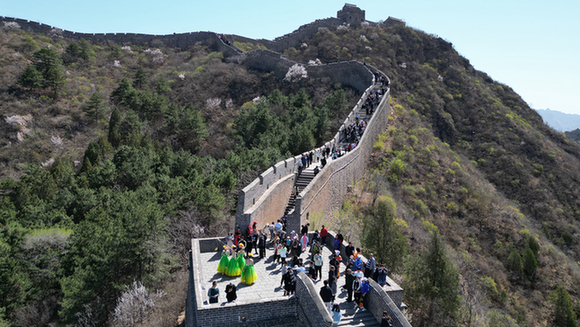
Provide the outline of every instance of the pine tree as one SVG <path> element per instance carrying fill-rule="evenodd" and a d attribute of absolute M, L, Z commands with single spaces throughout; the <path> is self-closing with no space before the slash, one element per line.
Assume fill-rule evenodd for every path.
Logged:
<path fill-rule="evenodd" d="M 576 323 L 576 315 L 573 309 L 571 297 L 561 284 L 559 284 L 556 290 L 552 292 L 549 299 L 552 304 L 554 308 L 554 316 L 553 320 L 554 326 L 559 327 L 579 327 Z"/>
<path fill-rule="evenodd" d="M 522 259 L 520 255 L 516 249 L 512 249 L 512 250 L 507 260 L 507 268 L 512 271 L 517 278 L 519 278 L 523 276 L 523 266 Z"/>
<path fill-rule="evenodd" d="M 32 65 L 28 65 L 25 69 L 20 77 L 19 76 L 18 84 L 24 87 L 29 88 L 42 88 L 44 79 L 41 73 Z"/>
<path fill-rule="evenodd" d="M 537 269 L 537 261 L 535 256 L 532 250 L 529 246 L 527 246 L 524 252 L 523 259 L 523 265 L 524 271 L 529 278 L 533 278 L 535 276 Z"/>
<path fill-rule="evenodd" d="M 402 263 L 402 259 L 408 250 L 406 240 L 395 220 L 396 210 L 396 203 L 389 197 L 383 196 L 377 201 L 372 213 L 365 218 L 364 225 L 364 234 L 363 245 L 375 254 L 377 261 L 383 263 L 388 263 L 389 269 L 396 272 Z"/>
<path fill-rule="evenodd" d="M 109 125 L 108 141 L 115 148 L 119 146 L 121 139 L 120 128 L 121 118 L 122 120 L 121 114 L 118 108 L 115 108 L 112 113 L 110 118 Z"/>
<path fill-rule="evenodd" d="M 83 110 L 87 115 L 95 119 L 95 122 L 98 122 L 99 118 L 103 118 L 105 109 L 104 96 L 99 93 L 95 92 L 85 103 Z"/>
<path fill-rule="evenodd" d="M 444 320 L 456 318 L 460 306 L 459 289 L 459 275 L 447 256 L 445 248 L 438 231 L 435 231 L 427 250 L 423 252 L 418 256 L 411 257 L 409 261 L 406 265 L 405 274 L 405 280 L 403 287 L 406 293 L 407 299 L 411 305 L 416 308 L 426 308 L 418 315 L 422 322 L 429 322 L 428 325 L 436 325 Z"/>

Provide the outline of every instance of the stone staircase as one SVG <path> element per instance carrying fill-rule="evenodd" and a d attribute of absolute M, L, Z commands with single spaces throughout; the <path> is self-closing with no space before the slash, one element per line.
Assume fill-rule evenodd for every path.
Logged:
<path fill-rule="evenodd" d="M 344 302 L 340 304 L 342 315 L 341 321 L 337 326 L 380 326 L 376 319 L 370 311 L 363 311 L 357 308 L 354 302 L 348 303 L 349 302 Z"/>
<path fill-rule="evenodd" d="M 314 163 L 308 168 L 304 169 L 295 181 L 294 190 L 290 198 L 284 213 L 286 215 L 293 211 L 295 207 L 296 198 L 299 193 L 303 191 L 314 178 L 315 176 L 314 171 L 314 167 L 318 164 Z"/>
<path fill-rule="evenodd" d="M 293 211 L 296 203 L 296 199 L 299 193 L 303 191 L 314 178 L 314 167 L 318 166 L 320 163 L 315 161 L 307 168 L 305 168 L 295 181 L 294 189 L 291 195 L 286 208 L 283 215 L 287 215 Z M 365 121 L 367 123 L 373 115 L 367 115 L 365 109 L 360 109 L 357 113 L 359 117 L 359 120 Z M 347 147 L 349 143 L 342 135 L 336 149 L 343 151 L 346 145 Z M 330 157 L 326 160 L 332 160 Z"/>

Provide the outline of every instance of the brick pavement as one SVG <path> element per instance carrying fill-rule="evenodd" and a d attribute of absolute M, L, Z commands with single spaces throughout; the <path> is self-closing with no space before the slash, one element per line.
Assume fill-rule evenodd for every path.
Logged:
<path fill-rule="evenodd" d="M 237 303 L 249 303 L 267 299 L 284 298 L 284 288 L 280 287 L 281 281 L 281 264 L 272 262 L 274 250 L 270 246 L 266 251 L 266 257 L 260 260 L 257 255 L 253 258 L 255 262 L 254 266 L 259 279 L 252 285 L 247 285 L 240 282 L 240 277 L 229 277 L 216 271 L 221 255 L 221 251 L 217 252 L 201 253 L 201 262 L 205 262 L 201 268 L 202 272 L 201 276 L 204 305 L 208 305 L 207 299 L 207 292 L 213 281 L 217 281 L 220 292 L 219 300 L 218 304 L 211 305 L 221 305 L 226 302 L 225 293 L 225 286 L 231 282 L 237 287 Z M 322 270 L 323 279 L 328 278 L 328 269 L 331 252 L 327 247 L 323 247 L 323 252 L 324 264 Z M 310 246 L 307 251 L 303 252 L 301 255 L 306 268 L 311 257 Z M 313 282 L 319 290 L 323 286 L 322 280 L 317 280 Z M 344 282 L 342 273 L 338 283 L 339 288 Z M 341 272 L 344 271 L 344 267 L 341 263 Z M 337 296 L 341 299 L 345 294 Z"/>

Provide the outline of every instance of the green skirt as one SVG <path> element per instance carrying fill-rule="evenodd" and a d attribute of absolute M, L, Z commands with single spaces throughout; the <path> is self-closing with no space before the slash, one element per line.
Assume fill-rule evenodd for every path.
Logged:
<path fill-rule="evenodd" d="M 254 265 L 246 265 L 244 269 L 241 276 L 241 282 L 250 285 L 254 283 L 257 279 L 257 275 L 255 270 Z"/>
<path fill-rule="evenodd" d="M 217 270 L 220 273 L 225 274 L 227 270 L 230 260 L 226 252 L 224 251 L 222 254 L 220 261 L 218 265 Z"/>

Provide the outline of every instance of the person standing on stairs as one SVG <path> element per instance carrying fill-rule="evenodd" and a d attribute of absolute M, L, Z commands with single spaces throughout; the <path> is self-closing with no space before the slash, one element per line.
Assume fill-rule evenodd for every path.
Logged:
<path fill-rule="evenodd" d="M 332 312 L 333 326 L 338 326 L 339 322 L 340 323 L 342 316 L 340 308 L 340 305 L 336 302 L 335 301 L 332 307 Z"/>
<path fill-rule="evenodd" d="M 330 287 L 329 286 L 329 282 L 328 280 L 324 280 L 324 285 L 321 289 L 319 293 L 320 296 L 325 304 L 326 307 L 330 312 L 332 308 L 332 305 L 331 307 L 333 297 L 333 293 Z"/>

